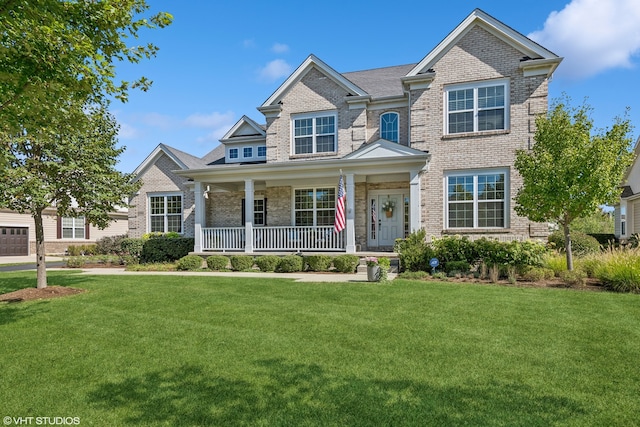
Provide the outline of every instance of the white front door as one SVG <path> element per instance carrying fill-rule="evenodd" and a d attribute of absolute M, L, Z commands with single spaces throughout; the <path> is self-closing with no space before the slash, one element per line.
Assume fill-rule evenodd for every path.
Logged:
<path fill-rule="evenodd" d="M 382 194 L 378 195 L 371 195 L 369 198 L 370 220 L 369 235 L 369 246 L 389 247 L 394 245 L 396 239 L 404 237 L 404 196 L 401 194 Z"/>

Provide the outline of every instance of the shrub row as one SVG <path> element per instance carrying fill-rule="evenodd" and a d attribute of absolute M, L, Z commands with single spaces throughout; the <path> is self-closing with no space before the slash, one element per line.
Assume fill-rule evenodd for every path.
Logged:
<path fill-rule="evenodd" d="M 405 239 L 396 241 L 395 250 L 399 255 L 401 271 L 430 271 L 429 259 L 437 258 L 442 270 L 447 273 L 455 271 L 465 272 L 472 268 L 483 264 L 487 267 L 497 266 L 509 266 L 515 268 L 523 268 L 528 266 L 537 267 L 542 265 L 544 257 L 548 250 L 543 243 L 530 241 L 501 242 L 484 238 L 472 241 L 465 237 L 453 236 L 434 239 L 430 242 L 426 242 L 426 232 L 422 229 L 411 234 Z"/>
<path fill-rule="evenodd" d="M 230 256 L 218 255 L 210 255 L 204 261 L 208 270 L 219 271 L 231 269 L 235 271 L 247 271 L 252 269 L 255 264 L 261 271 L 270 272 L 274 271 L 283 273 L 307 271 L 329 271 L 332 265 L 338 272 L 347 273 L 355 272 L 360 260 L 359 256 L 346 254 L 336 256 L 322 255 L 304 256 L 293 255 L 281 256 L 267 255 L 254 257 L 249 255 L 234 255 Z M 197 270 L 203 267 L 203 258 L 196 255 L 187 255 L 178 260 L 178 270 Z"/>

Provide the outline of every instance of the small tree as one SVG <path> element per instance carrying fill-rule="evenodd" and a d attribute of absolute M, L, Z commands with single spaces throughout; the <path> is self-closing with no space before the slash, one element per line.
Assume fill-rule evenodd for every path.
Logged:
<path fill-rule="evenodd" d="M 631 142 L 630 134 L 631 126 L 628 119 L 616 118 L 614 125 L 609 129 L 592 133 L 593 123 L 589 115 L 591 107 L 585 104 L 578 108 L 569 107 L 568 100 L 560 100 L 553 105 L 549 112 L 536 118 L 535 144 L 531 151 L 519 150 L 514 164 L 523 179 L 523 186 L 517 193 L 515 209 L 517 213 L 537 222 L 555 222 L 563 227 L 568 270 L 573 270 L 570 227 L 575 219 L 591 215 L 600 205 L 613 203 L 620 195 L 619 185 L 625 171 L 633 160 L 633 154 L 629 151 Z"/>

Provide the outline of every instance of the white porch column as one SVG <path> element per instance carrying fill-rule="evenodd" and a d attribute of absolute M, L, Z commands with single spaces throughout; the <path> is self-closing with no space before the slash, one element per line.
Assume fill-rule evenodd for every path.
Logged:
<path fill-rule="evenodd" d="M 202 182 L 196 181 L 194 189 L 194 252 L 202 252 L 203 249 L 202 244 L 202 227 L 206 226 L 205 223 L 205 204 L 204 191 Z"/>
<path fill-rule="evenodd" d="M 253 234 L 254 206 L 254 183 L 252 179 L 245 179 L 245 253 L 253 253 L 254 249 Z"/>
<path fill-rule="evenodd" d="M 346 253 L 356 253 L 355 234 L 355 187 L 354 174 L 346 174 L 346 222 L 345 226 L 346 240 Z"/>
<path fill-rule="evenodd" d="M 421 170 L 410 170 L 410 199 L 409 203 L 410 211 L 410 231 L 413 232 L 422 228 L 421 213 L 421 181 L 420 177 Z"/>

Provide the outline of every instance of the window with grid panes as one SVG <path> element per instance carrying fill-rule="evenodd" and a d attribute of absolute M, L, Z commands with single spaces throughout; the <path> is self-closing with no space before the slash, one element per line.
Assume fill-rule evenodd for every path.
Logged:
<path fill-rule="evenodd" d="M 309 117 L 301 117 L 293 119 L 293 154 L 309 154 L 331 152 L 335 152 L 337 147 L 336 144 L 337 137 L 336 128 L 336 118 L 335 114 L 327 115 L 326 114 Z"/>
<path fill-rule="evenodd" d="M 335 197 L 336 188 L 311 188 L 309 189 L 296 189 L 294 192 L 294 217 L 296 226 L 333 226 L 335 219 Z"/>
<path fill-rule="evenodd" d="M 79 217 L 75 218 L 71 217 L 62 217 L 62 238 L 67 239 L 85 239 L 85 217 Z"/>
<path fill-rule="evenodd" d="M 446 180 L 447 192 L 447 228 L 504 228 L 506 224 L 506 202 L 507 198 L 506 183 L 506 173 L 502 172 L 495 173 L 483 173 L 464 175 L 455 174 L 447 176 Z"/>
<path fill-rule="evenodd" d="M 149 197 L 150 216 L 149 223 L 149 232 L 159 232 L 163 233 L 172 232 L 182 233 L 183 214 L 182 203 L 182 195 L 158 195 Z"/>
<path fill-rule="evenodd" d="M 471 85 L 449 87 L 445 92 L 446 100 L 445 105 L 447 122 L 446 133 L 451 134 L 477 132 L 506 129 L 508 118 L 508 83 L 504 82 L 493 82 Z"/>

